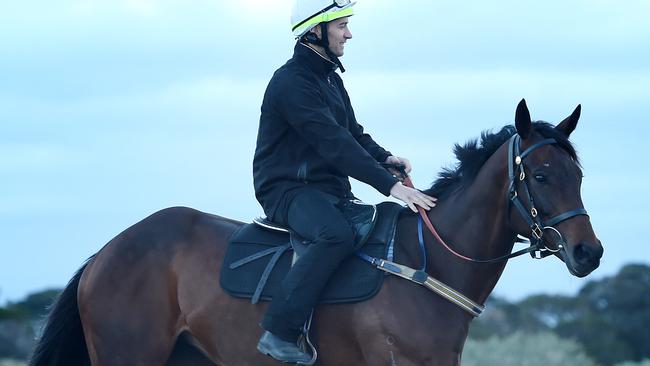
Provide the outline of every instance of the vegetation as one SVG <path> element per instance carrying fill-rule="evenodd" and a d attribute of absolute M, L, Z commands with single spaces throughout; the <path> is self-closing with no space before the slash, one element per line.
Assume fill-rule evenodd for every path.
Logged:
<path fill-rule="evenodd" d="M 640 361 L 650 357 L 650 331 L 650 265 L 625 265 L 617 275 L 597 281 L 593 281 L 584 286 L 576 297 L 541 295 L 531 296 L 518 303 L 510 303 L 501 299 L 492 299 L 488 304 L 488 309 L 482 317 L 473 323 L 470 336 L 476 340 L 484 340 L 495 335 L 503 338 L 517 331 L 534 334 L 542 332 L 551 332 L 564 339 L 577 341 L 597 364 L 609 366 L 626 361 Z"/>
<path fill-rule="evenodd" d="M 629 361 L 617 364 L 614 366 L 650 366 L 650 359 L 646 359 L 640 362 L 631 362 Z"/>
<path fill-rule="evenodd" d="M 0 359 L 0 366 L 27 366 L 27 364 L 25 361 L 12 359 Z"/>
<path fill-rule="evenodd" d="M 4 307 L 0 307 L 0 366 L 9 366 L 18 365 L 12 359 L 24 360 L 28 358 L 32 350 L 34 343 L 42 322 L 47 313 L 47 309 L 58 295 L 59 290 L 46 290 L 28 296 L 25 300 L 15 303 L 9 303 Z"/>
<path fill-rule="evenodd" d="M 471 339 L 466 343 L 462 358 L 462 366 L 519 366 L 523 365 L 531 366 L 568 365 L 575 366 L 596 366 L 595 362 L 587 356 L 581 345 L 574 341 L 563 339 L 552 333 L 546 333 L 530 334 L 520 331 L 506 337 L 493 336 L 483 341 L 478 341 Z"/>
<path fill-rule="evenodd" d="M 649 265 L 633 264 L 624 267 L 614 276 L 590 282 L 580 290 L 576 296 L 536 295 L 514 303 L 495 297 L 491 298 L 483 315 L 473 323 L 463 356 L 463 366 L 485 365 L 501 365 L 549 366 L 560 365 L 587 366 L 650 366 L 650 269 Z M 47 290 L 28 296 L 25 300 L 0 307 L 0 366 L 24 366 L 20 361 L 28 358 L 49 306 L 60 290 Z"/>

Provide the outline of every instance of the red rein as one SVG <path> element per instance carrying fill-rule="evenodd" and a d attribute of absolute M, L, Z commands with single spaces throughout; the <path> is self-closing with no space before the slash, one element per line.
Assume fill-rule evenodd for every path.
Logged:
<path fill-rule="evenodd" d="M 475 261 L 474 259 L 463 255 L 458 253 L 449 246 L 440 236 L 431 222 L 424 208 L 417 205 L 416 206 L 425 224 L 436 240 L 440 243 L 450 252 L 456 256 L 465 260 L 470 261 Z M 405 186 L 415 189 L 413 184 L 409 176 L 406 176 L 403 182 Z"/>

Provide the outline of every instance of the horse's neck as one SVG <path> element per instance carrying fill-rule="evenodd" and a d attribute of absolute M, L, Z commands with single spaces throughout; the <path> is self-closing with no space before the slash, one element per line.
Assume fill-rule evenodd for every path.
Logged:
<path fill-rule="evenodd" d="M 502 147 L 485 163 L 472 185 L 462 192 L 451 196 L 437 207 L 430 211 L 429 215 L 440 235 L 447 244 L 461 254 L 478 259 L 488 259 L 501 256 L 511 251 L 515 235 L 508 226 L 508 211 L 506 195 L 507 185 L 507 164 L 505 147 Z M 425 236 L 429 253 L 428 264 L 429 272 L 467 296 L 481 303 L 489 296 L 505 268 L 505 262 L 490 264 L 472 263 L 455 256 L 445 249 L 427 232 Z"/>

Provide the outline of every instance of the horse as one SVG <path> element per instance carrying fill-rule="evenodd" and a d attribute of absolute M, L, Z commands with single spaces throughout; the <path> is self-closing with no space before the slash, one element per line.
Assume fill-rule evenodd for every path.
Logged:
<path fill-rule="evenodd" d="M 219 366 L 276 365 L 277 361 L 256 351 L 255 346 L 262 332 L 259 324 L 268 303 L 251 304 L 248 300 L 231 297 L 220 286 L 218 277 L 229 237 L 245 223 L 184 207 L 172 207 L 155 213 L 118 234 L 84 264 L 70 281 L 54 305 L 29 365 L 90 365 L 97 366 L 206 365 Z M 456 146 L 457 166 L 444 170 L 426 193 L 438 197 L 438 205 L 425 214 L 449 247 L 445 249 L 431 232 L 423 232 L 427 273 L 480 304 L 485 302 L 505 269 L 506 261 L 480 261 L 510 253 L 518 236 L 538 237 L 547 253 L 563 261 L 571 274 L 582 278 L 598 267 L 604 250 L 584 210 L 580 192 L 582 180 L 581 166 L 569 137 L 578 124 L 581 106 L 556 126 L 542 121 L 533 122 L 523 99 L 516 109 L 514 125 L 505 126 L 498 132 L 483 132 L 480 139 Z M 458 365 L 473 316 L 449 301 L 412 282 L 389 275 L 376 295 L 365 302 L 316 306 L 313 330 L 318 341 L 320 365 L 342 365 Z M 418 246 L 417 215 L 405 209 L 397 223 L 395 241 L 397 246 L 395 262 L 417 268 L 422 260 Z M 518 140 L 512 157 L 513 140 Z"/>

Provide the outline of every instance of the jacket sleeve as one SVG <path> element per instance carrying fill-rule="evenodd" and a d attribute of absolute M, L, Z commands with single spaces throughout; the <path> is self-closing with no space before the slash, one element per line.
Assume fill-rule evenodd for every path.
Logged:
<path fill-rule="evenodd" d="M 280 111 L 293 129 L 324 159 L 342 173 L 372 186 L 384 195 L 390 196 L 390 189 L 399 181 L 386 170 L 380 166 L 376 160 L 360 143 L 349 130 L 337 123 L 319 90 L 316 84 L 303 75 L 298 75 L 289 82 L 285 80 L 285 85 L 279 85 L 278 104 Z"/>
<path fill-rule="evenodd" d="M 344 86 L 341 78 L 337 74 L 336 78 L 348 112 L 351 133 L 363 148 L 376 160 L 381 163 L 385 161 L 392 153 L 386 150 L 373 140 L 371 136 L 367 133 L 364 133 L 364 128 L 357 121 L 350 100 L 349 96 Z"/>

